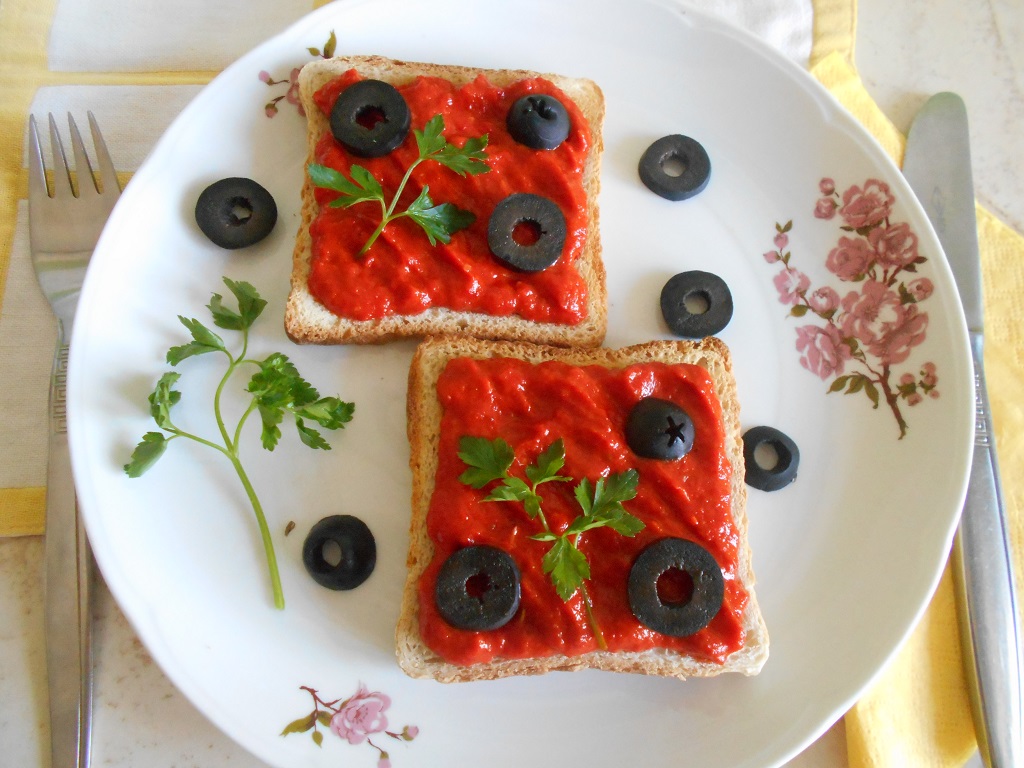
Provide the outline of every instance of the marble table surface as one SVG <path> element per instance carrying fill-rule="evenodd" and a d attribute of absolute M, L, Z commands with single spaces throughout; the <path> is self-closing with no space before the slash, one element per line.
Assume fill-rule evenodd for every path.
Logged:
<path fill-rule="evenodd" d="M 1018 231 L 1024 230 L 1024 85 L 1024 4 L 1017 0 L 900 0 L 859 0 L 856 63 L 869 92 L 898 128 L 905 131 L 917 109 L 934 91 L 953 90 L 964 96 L 970 116 L 977 191 L 980 202 Z M 100 766 L 188 766 L 193 768 L 262 767 L 261 763 L 232 742 L 199 714 L 153 663 L 107 591 L 100 584 L 95 607 L 96 696 L 93 764 Z M 0 540 L 0 698 L 20 706 L 0 706 L 0 764 L 15 766 L 44 766 L 48 765 L 42 603 L 42 540 L 38 537 Z M 789 764 L 788 768 L 842 768 L 847 765 L 842 721 Z M 976 756 L 970 765 L 981 765 Z"/>

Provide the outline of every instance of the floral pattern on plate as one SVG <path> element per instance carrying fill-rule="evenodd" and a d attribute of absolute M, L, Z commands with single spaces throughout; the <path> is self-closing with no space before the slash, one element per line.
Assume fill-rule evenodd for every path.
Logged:
<path fill-rule="evenodd" d="M 347 698 L 328 701 L 321 698 L 318 691 L 308 686 L 299 687 L 309 693 L 313 701 L 313 710 L 308 714 L 289 723 L 281 732 L 282 736 L 297 733 L 311 732 L 312 739 L 317 746 L 322 746 L 323 734 L 322 727 L 352 745 L 367 744 L 378 751 L 377 768 L 391 768 L 390 754 L 370 737 L 381 735 L 400 741 L 412 742 L 419 733 L 418 726 L 406 725 L 398 732 L 388 730 L 387 711 L 392 703 L 390 697 L 383 693 L 370 690 L 361 682 L 355 694 Z"/>
<path fill-rule="evenodd" d="M 802 366 L 825 381 L 833 380 L 827 392 L 864 393 L 876 410 L 884 403 L 897 423 L 901 440 L 909 429 L 901 408 L 919 405 L 926 397 L 939 398 L 938 377 L 934 362 L 905 366 L 913 350 L 925 341 L 929 318 L 922 305 L 934 293 L 931 279 L 917 275 L 918 266 L 928 261 L 918 250 L 918 237 L 907 223 L 892 220 L 895 199 L 888 184 L 873 178 L 839 192 L 832 178 L 823 178 L 819 184 L 820 195 L 813 213 L 817 219 L 839 221 L 841 234 L 825 260 L 826 269 L 842 284 L 813 286 L 809 277 L 794 266 L 788 239 L 794 222 L 777 223 L 773 249 L 762 254 L 768 263 L 782 265 L 773 280 L 781 302 L 789 307 L 789 316 L 815 320 L 796 328 L 796 346 Z"/>
<path fill-rule="evenodd" d="M 267 70 L 261 70 L 258 75 L 259 80 L 271 87 L 288 85 L 286 92 L 273 98 L 264 105 L 265 116 L 272 118 L 279 112 L 278 103 L 283 100 L 296 107 L 299 114 L 304 116 L 304 110 L 299 99 L 298 78 L 301 67 L 294 67 L 290 72 L 288 78 L 276 79 Z M 322 50 L 316 47 L 307 48 L 310 55 L 327 59 L 334 55 L 337 43 L 335 32 L 332 30 Z"/>

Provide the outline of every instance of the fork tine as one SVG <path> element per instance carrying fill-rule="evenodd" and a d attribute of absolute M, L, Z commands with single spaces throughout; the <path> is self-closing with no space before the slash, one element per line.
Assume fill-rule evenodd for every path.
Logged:
<path fill-rule="evenodd" d="M 97 161 L 99 181 L 102 189 L 102 194 L 117 196 L 120 192 L 120 186 L 115 167 L 93 112 L 89 111 L 88 116 Z"/>
<path fill-rule="evenodd" d="M 78 197 L 84 195 L 88 189 L 98 192 L 93 170 L 80 133 L 73 116 L 68 112 L 68 121 L 78 185 Z"/>
<path fill-rule="evenodd" d="M 52 112 L 49 116 L 49 124 L 54 176 L 53 199 L 65 199 L 74 194 L 69 170 L 64 149 Z M 67 183 L 65 188 L 58 179 L 61 170 Z"/>
<path fill-rule="evenodd" d="M 29 139 L 28 154 L 29 176 L 29 190 L 30 206 L 34 205 L 38 207 L 43 201 L 49 197 L 44 163 L 38 129 L 34 115 L 30 115 L 29 122 Z"/>

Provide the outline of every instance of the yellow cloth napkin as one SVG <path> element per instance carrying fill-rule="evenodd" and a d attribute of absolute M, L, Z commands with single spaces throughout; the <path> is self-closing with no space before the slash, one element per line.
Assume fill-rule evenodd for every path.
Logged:
<path fill-rule="evenodd" d="M 850 768 L 913 768 L 917 766 L 959 768 L 970 758 L 976 748 L 959 640 L 952 580 L 948 567 L 930 606 L 915 632 L 868 692 L 845 717 Z M 1017 563 L 1018 593 L 1023 594 L 1020 576 L 1024 567 L 1021 544 L 1024 518 L 1021 514 L 1024 471 L 1024 353 L 1024 239 L 979 206 L 979 237 L 984 281 L 986 332 L 985 365 L 994 420 L 1004 494 Z M 905 139 L 871 100 L 848 57 L 837 51 L 822 57 L 812 68 L 812 73 L 859 119 L 898 163 L 902 160 Z"/>

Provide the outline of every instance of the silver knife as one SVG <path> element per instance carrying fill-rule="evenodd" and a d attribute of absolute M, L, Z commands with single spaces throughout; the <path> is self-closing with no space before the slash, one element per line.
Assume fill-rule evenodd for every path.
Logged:
<path fill-rule="evenodd" d="M 970 339 L 975 376 L 976 417 L 975 442 L 966 500 L 953 548 L 952 559 L 965 664 L 978 743 L 983 762 L 995 768 L 1019 768 L 1024 765 L 1024 749 L 1022 745 L 1021 634 L 1018 622 L 1010 539 L 1001 490 L 983 367 L 983 302 L 966 106 L 957 94 L 945 92 L 931 97 L 915 118 L 907 138 L 903 172 L 933 224 L 953 273 L 962 303 Z"/>

